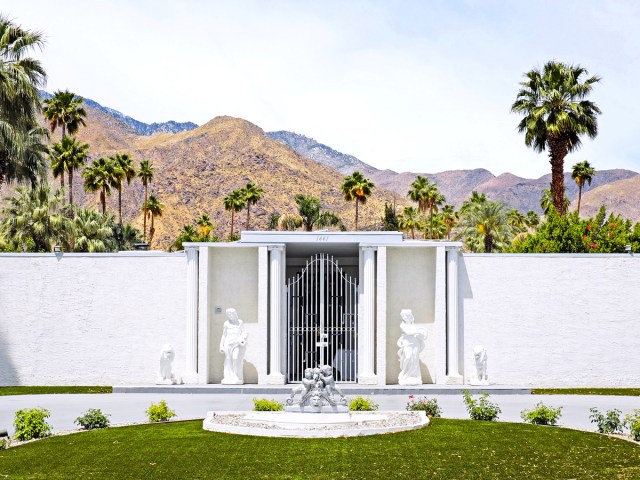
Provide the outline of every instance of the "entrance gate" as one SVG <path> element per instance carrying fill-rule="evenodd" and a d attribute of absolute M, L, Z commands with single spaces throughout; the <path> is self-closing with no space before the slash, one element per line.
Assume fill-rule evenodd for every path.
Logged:
<path fill-rule="evenodd" d="M 333 366 L 335 379 L 342 382 L 355 382 L 357 378 L 357 322 L 358 288 L 357 279 L 345 273 L 334 258 L 326 254 L 316 254 L 310 258 L 300 272 L 287 280 L 287 382 L 301 382 L 305 369 L 328 364 Z"/>

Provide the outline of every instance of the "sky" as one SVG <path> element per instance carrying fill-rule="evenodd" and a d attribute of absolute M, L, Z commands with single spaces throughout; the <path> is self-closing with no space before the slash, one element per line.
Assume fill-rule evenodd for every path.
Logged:
<path fill-rule="evenodd" d="M 507 171 L 531 179 L 551 172 L 547 155 L 527 148 L 516 127 L 521 117 L 510 112 L 524 73 L 551 60 L 579 64 L 601 77 L 590 98 L 600 106 L 599 136 L 565 159 L 565 168 L 587 159 L 596 169 L 625 168 L 640 171 L 639 113 L 640 97 L 636 91 L 640 72 L 640 2 L 599 0 L 460 0 L 424 1 L 187 0 L 85 1 L 3 0 L 0 12 L 25 28 L 44 32 L 46 47 L 36 54 L 48 72 L 47 91 L 67 89 L 145 122 L 190 121 L 202 124 L 221 114 L 249 119 L 266 131 L 287 130 L 303 134 L 381 169 L 433 173 L 445 170 L 486 168 L 496 175 Z"/>

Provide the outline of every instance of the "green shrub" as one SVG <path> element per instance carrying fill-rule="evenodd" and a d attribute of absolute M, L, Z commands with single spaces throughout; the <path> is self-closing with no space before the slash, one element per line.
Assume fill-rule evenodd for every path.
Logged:
<path fill-rule="evenodd" d="M 108 417 L 111 415 L 105 414 L 99 409 L 90 409 L 73 422 L 79 425 L 86 430 L 98 429 L 103 428 L 109 427 L 110 423 Z"/>
<path fill-rule="evenodd" d="M 555 408 L 546 406 L 540 401 L 533 410 L 522 410 L 521 417 L 525 422 L 537 425 L 556 425 L 562 414 L 561 413 L 562 407 Z"/>
<path fill-rule="evenodd" d="M 640 409 L 635 409 L 632 413 L 625 415 L 625 422 L 629 429 L 632 437 L 635 441 L 640 441 Z"/>
<path fill-rule="evenodd" d="M 283 411 L 283 403 L 278 402 L 274 400 L 264 399 L 259 399 L 253 398 L 254 406 L 254 411 Z"/>
<path fill-rule="evenodd" d="M 0 438 L 0 451 L 4 450 L 8 448 L 9 448 L 11 442 L 9 438 Z"/>
<path fill-rule="evenodd" d="M 371 399 L 362 397 L 363 396 L 358 396 L 350 401 L 349 408 L 350 411 L 375 411 L 378 409 L 379 405 L 375 403 Z"/>
<path fill-rule="evenodd" d="M 606 434 L 618 433 L 622 433 L 624 423 L 620 420 L 621 411 L 617 409 L 609 410 L 604 414 L 598 411 L 596 407 L 590 409 L 591 415 L 590 414 L 591 423 L 596 423 L 598 432 Z"/>
<path fill-rule="evenodd" d="M 146 411 L 148 418 L 149 422 L 160 422 L 167 421 L 176 416 L 176 411 L 170 410 L 165 400 L 161 400 L 158 404 L 152 404 Z"/>
<path fill-rule="evenodd" d="M 428 416 L 433 417 L 440 417 L 442 412 L 435 398 L 429 399 L 425 396 L 425 397 L 414 398 L 414 395 L 410 395 L 409 398 L 410 399 L 406 406 L 406 410 L 411 411 L 425 411 Z"/>
<path fill-rule="evenodd" d="M 476 420 L 495 421 L 501 412 L 501 410 L 498 405 L 488 400 L 489 394 L 487 393 L 482 393 L 479 399 L 475 400 L 471 397 L 469 391 L 464 391 L 463 394 L 465 405 L 471 419 Z"/>
<path fill-rule="evenodd" d="M 49 410 L 42 408 L 32 408 L 30 409 L 23 409 L 16 412 L 15 415 L 14 425 L 15 429 L 15 437 L 17 440 L 24 441 L 36 438 L 42 438 L 51 435 L 51 426 L 45 421 L 50 415 Z"/>

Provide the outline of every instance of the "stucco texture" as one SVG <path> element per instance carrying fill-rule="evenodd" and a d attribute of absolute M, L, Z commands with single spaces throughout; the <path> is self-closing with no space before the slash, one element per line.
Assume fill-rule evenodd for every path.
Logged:
<path fill-rule="evenodd" d="M 640 330 L 639 326 L 640 258 L 626 255 L 597 256 L 593 255 L 463 255 L 460 267 L 461 324 L 464 332 L 465 379 L 474 373 L 473 347 L 482 344 L 488 352 L 488 374 L 490 383 L 544 387 L 637 387 L 640 383 Z"/>
<path fill-rule="evenodd" d="M 165 255 L 49 255 L 0 255 L 0 385 L 111 385 L 125 383 L 154 383 L 158 369 L 162 344 L 170 343 L 176 351 L 174 371 L 184 369 L 186 286 L 186 259 L 183 254 Z"/>

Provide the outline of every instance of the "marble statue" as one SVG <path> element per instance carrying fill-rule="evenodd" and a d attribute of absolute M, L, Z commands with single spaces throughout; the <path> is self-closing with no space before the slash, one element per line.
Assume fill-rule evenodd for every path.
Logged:
<path fill-rule="evenodd" d="M 221 384 L 243 384 L 243 365 L 246 348 L 248 334 L 245 329 L 243 321 L 239 319 L 235 308 L 228 308 L 226 311 L 227 319 L 224 324 L 222 337 L 220 343 L 220 352 L 225 355 L 224 366 L 224 375 Z"/>
<path fill-rule="evenodd" d="M 474 377 L 470 379 L 470 383 L 477 385 L 489 385 L 487 371 L 487 353 L 485 348 L 480 345 L 475 345 L 473 352 L 474 360 L 476 372 Z"/>
<path fill-rule="evenodd" d="M 172 363 L 175 358 L 175 351 L 169 343 L 162 346 L 160 354 L 160 364 L 158 376 L 155 384 L 167 385 L 181 384 L 180 378 L 176 377 L 172 370 Z"/>
<path fill-rule="evenodd" d="M 400 372 L 398 376 L 398 385 L 421 385 L 422 381 L 419 356 L 421 351 L 425 348 L 426 331 L 414 324 L 414 318 L 411 309 L 403 309 L 400 314 L 402 319 L 400 327 L 402 334 L 397 343 L 398 349 L 398 356 L 400 364 Z"/>
<path fill-rule="evenodd" d="M 289 407 L 295 405 L 303 409 L 308 407 L 321 410 L 324 406 L 333 407 L 347 405 L 347 400 L 341 391 L 337 386 L 333 374 L 333 368 L 329 365 L 325 365 L 317 368 L 307 368 L 304 372 L 304 377 L 301 384 L 295 386 L 286 402 Z M 299 401 L 295 401 L 295 395 L 300 395 Z M 334 395 L 339 395 L 337 400 Z"/>

